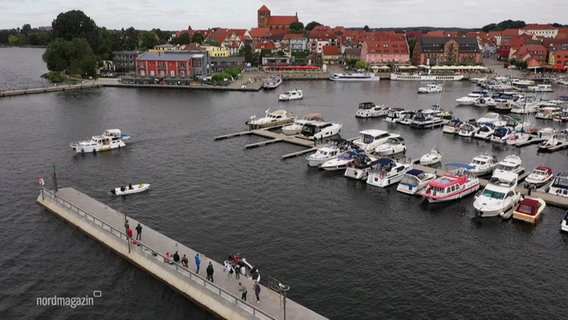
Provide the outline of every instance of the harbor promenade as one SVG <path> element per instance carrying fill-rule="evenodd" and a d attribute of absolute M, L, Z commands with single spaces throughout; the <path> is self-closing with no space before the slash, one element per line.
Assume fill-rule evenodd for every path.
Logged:
<path fill-rule="evenodd" d="M 315 312 L 287 298 L 280 293 L 271 289 L 279 288 L 278 284 L 271 283 L 261 271 L 261 284 L 260 303 L 256 303 L 251 278 L 244 275 L 237 281 L 234 275 L 229 279 L 222 264 L 176 241 L 135 219 L 117 211 L 73 188 L 62 188 L 55 192 L 43 187 L 37 199 L 37 203 L 117 253 L 122 257 L 163 282 L 197 304 L 223 319 L 327 319 Z M 185 253 L 189 260 L 189 267 L 185 268 L 181 264 L 164 262 L 166 252 L 172 254 L 177 251 L 182 257 Z M 139 222 L 142 227 L 142 240 L 136 243 L 126 236 L 125 221 L 127 221 L 133 231 Z M 238 283 L 240 280 L 248 289 L 248 302 L 241 300 Z M 210 261 L 214 269 L 214 283 L 205 279 L 206 268 Z M 201 259 L 201 266 L 198 275 L 194 259 L 197 253 Z"/>

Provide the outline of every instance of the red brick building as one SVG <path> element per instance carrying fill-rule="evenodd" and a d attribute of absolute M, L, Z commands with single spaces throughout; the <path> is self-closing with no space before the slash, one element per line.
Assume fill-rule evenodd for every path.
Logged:
<path fill-rule="evenodd" d="M 297 15 L 293 16 L 277 16 L 271 15 L 271 11 L 264 5 L 257 11 L 258 28 L 268 28 L 272 34 L 288 33 L 290 24 L 294 23 L 299 21 Z"/>
<path fill-rule="evenodd" d="M 145 52 L 136 58 L 136 75 L 142 77 L 148 76 L 157 77 L 184 77 L 192 75 L 192 59 L 194 55 L 193 53 L 174 51 L 170 51 L 168 52 Z"/>

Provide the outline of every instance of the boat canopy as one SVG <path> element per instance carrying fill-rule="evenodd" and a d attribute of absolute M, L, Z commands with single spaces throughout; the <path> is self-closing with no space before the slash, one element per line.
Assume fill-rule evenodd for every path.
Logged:
<path fill-rule="evenodd" d="M 375 161 L 377 162 L 377 163 L 384 166 L 393 165 L 396 163 L 391 159 L 387 158 L 381 158 Z"/>
<path fill-rule="evenodd" d="M 516 211 L 518 211 L 522 213 L 534 216 L 538 211 L 539 207 L 542 206 L 540 202 L 534 199 L 530 198 L 524 198 L 518 205 Z"/>
<path fill-rule="evenodd" d="M 550 175 L 552 174 L 552 169 L 550 167 L 544 166 L 539 166 L 534 169 L 537 170 L 545 172 Z"/>
<path fill-rule="evenodd" d="M 422 170 L 416 169 L 412 169 L 406 172 L 408 175 L 419 176 L 423 174 L 424 172 Z"/>

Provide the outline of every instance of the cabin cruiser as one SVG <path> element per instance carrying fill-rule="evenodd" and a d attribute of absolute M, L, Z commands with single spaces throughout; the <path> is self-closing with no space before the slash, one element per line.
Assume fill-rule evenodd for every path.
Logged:
<path fill-rule="evenodd" d="M 298 100 L 303 99 L 303 91 L 298 89 L 294 89 L 296 90 L 289 90 L 284 92 L 280 94 L 278 100 L 281 101 L 285 101 Z"/>
<path fill-rule="evenodd" d="M 510 172 L 514 173 L 518 175 L 522 174 L 526 170 L 522 166 L 522 161 L 520 157 L 516 155 L 512 154 L 507 156 L 502 160 L 498 163 L 493 172 L 493 175 L 502 175 L 503 173 Z"/>
<path fill-rule="evenodd" d="M 514 210 L 512 215 L 513 219 L 533 224 L 538 222 L 542 216 L 542 212 L 546 206 L 546 203 L 542 198 L 526 197 L 521 200 Z"/>
<path fill-rule="evenodd" d="M 395 123 L 400 119 L 402 118 L 402 116 L 406 111 L 405 109 L 396 107 L 398 108 L 390 108 L 390 109 L 387 113 L 387 115 L 385 119 L 384 120 L 388 122 Z"/>
<path fill-rule="evenodd" d="M 77 153 L 93 153 L 126 147 L 124 140 L 131 138 L 127 134 L 123 132 L 119 129 L 107 129 L 100 135 L 92 136 L 90 140 L 77 141 L 70 143 L 70 147 Z"/>
<path fill-rule="evenodd" d="M 535 118 L 545 120 L 553 120 L 556 113 L 560 111 L 561 110 L 559 107 L 555 106 L 544 106 L 543 108 L 542 104 L 537 110 L 536 115 L 535 113 Z"/>
<path fill-rule="evenodd" d="M 397 191 L 413 195 L 424 189 L 428 184 L 432 180 L 436 178 L 436 173 L 428 173 L 418 169 L 412 169 L 405 173 L 405 174 L 400 182 L 397 187 Z"/>
<path fill-rule="evenodd" d="M 319 141 L 323 140 L 325 138 L 331 137 L 339 134 L 342 128 L 342 124 L 338 123 L 323 121 L 312 121 L 307 123 L 303 126 L 301 131 L 298 137 L 305 139 Z"/>
<path fill-rule="evenodd" d="M 491 124 L 501 121 L 501 118 L 499 114 L 494 112 L 490 112 L 488 113 L 487 113 L 482 117 L 476 120 L 476 122 L 480 125 L 488 123 L 492 123 Z"/>
<path fill-rule="evenodd" d="M 430 203 L 436 203 L 448 201 L 461 198 L 478 190 L 480 186 L 479 179 L 468 174 L 467 170 L 474 169 L 471 166 L 459 163 L 448 163 L 446 171 L 444 175 L 429 182 L 427 187 L 422 191 L 418 193 L 420 195 Z"/>
<path fill-rule="evenodd" d="M 471 121 L 468 122 L 463 124 L 458 132 L 458 135 L 464 137 L 473 137 L 475 133 L 479 130 L 479 127 L 475 121 L 471 122 Z"/>
<path fill-rule="evenodd" d="M 428 108 L 430 109 L 419 110 L 414 117 L 410 123 L 411 128 L 421 128 L 419 129 L 427 128 L 431 128 L 435 126 L 443 125 L 446 121 L 439 116 L 440 111 L 432 108 Z"/>
<path fill-rule="evenodd" d="M 350 148 L 351 144 L 349 141 L 342 139 L 334 139 L 330 141 L 323 147 L 319 148 L 316 152 L 305 157 L 307 161 L 309 167 L 318 167 L 325 162 L 329 160 L 337 158 L 339 155 Z"/>
<path fill-rule="evenodd" d="M 490 179 L 488 183 L 483 190 L 479 192 L 475 195 L 475 199 L 473 205 L 477 213 L 481 217 L 488 217 L 503 216 L 521 200 L 521 195 L 516 191 L 518 175 L 512 172 L 504 172 L 502 173 L 494 174 Z"/>
<path fill-rule="evenodd" d="M 557 174 L 554 178 L 552 183 L 548 191 L 549 194 L 551 194 L 564 197 L 568 197 L 568 171 L 566 172 L 561 172 Z"/>
<path fill-rule="evenodd" d="M 466 171 L 473 176 L 481 176 L 491 174 L 494 169 L 497 166 L 498 162 L 495 156 L 484 153 L 480 155 L 474 157 L 468 165 L 473 168 Z"/>
<path fill-rule="evenodd" d="M 460 130 L 464 123 L 463 121 L 457 118 L 453 118 L 455 119 L 452 119 L 442 127 L 442 132 L 447 133 L 453 134 L 457 134 Z"/>
<path fill-rule="evenodd" d="M 440 163 L 442 159 L 442 154 L 435 149 L 432 149 L 427 153 L 422 156 L 421 157 L 419 161 L 420 165 L 428 166 Z"/>
<path fill-rule="evenodd" d="M 463 97 L 456 99 L 456 102 L 460 105 L 472 105 L 477 102 L 479 101 L 479 99 L 485 98 L 489 96 L 487 90 L 481 90 L 479 91 L 474 91 Z"/>
<path fill-rule="evenodd" d="M 381 105 L 376 105 L 375 103 L 371 102 L 363 102 L 359 104 L 359 107 L 355 115 L 356 118 L 371 118 L 385 116 L 387 115 L 390 109 L 391 108 Z"/>
<path fill-rule="evenodd" d="M 360 155 L 355 157 L 355 158 L 352 162 L 347 164 L 344 175 L 346 177 L 358 180 L 366 180 L 370 171 L 374 169 L 378 163 L 378 160 L 370 157 L 366 155 Z"/>
<path fill-rule="evenodd" d="M 403 137 L 393 137 L 388 139 L 385 143 L 379 146 L 374 149 L 374 153 L 381 157 L 397 154 L 406 152 L 406 146 Z"/>
<path fill-rule="evenodd" d="M 506 144 L 520 146 L 533 139 L 534 137 L 535 136 L 527 132 L 524 132 L 524 130 L 520 130 L 520 131 L 515 132 L 508 137 L 506 141 Z"/>
<path fill-rule="evenodd" d="M 281 85 L 282 83 L 282 78 L 279 76 L 273 76 L 266 78 L 263 82 L 263 89 L 274 89 Z"/>
<path fill-rule="evenodd" d="M 553 90 L 551 85 L 549 84 L 535 84 L 537 85 L 528 86 L 526 89 L 527 91 L 538 92 L 552 92 Z"/>
<path fill-rule="evenodd" d="M 401 136 L 398 134 L 393 134 L 383 130 L 375 129 L 364 130 L 359 132 L 361 136 L 353 140 L 353 144 L 357 145 L 363 150 L 367 152 L 371 152 L 377 147 L 381 145 L 386 142 L 388 138 L 397 137 Z"/>
<path fill-rule="evenodd" d="M 568 144 L 568 129 L 563 129 L 562 131 L 556 132 L 549 138 L 545 141 L 539 144 L 538 147 L 538 151 L 540 152 L 544 152 L 551 151 L 564 144 Z"/>
<path fill-rule="evenodd" d="M 490 136 L 490 141 L 496 143 L 506 143 L 507 139 L 509 139 L 514 133 L 514 132 L 511 128 L 507 127 L 497 127 L 491 137 Z"/>
<path fill-rule="evenodd" d="M 267 109 L 264 117 L 256 118 L 256 116 L 252 116 L 249 120 L 245 122 L 249 127 L 250 130 L 258 129 L 263 128 L 274 126 L 283 125 L 293 123 L 296 117 L 294 113 L 285 111 L 281 109 L 271 112 Z"/>
<path fill-rule="evenodd" d="M 417 113 L 417 111 L 411 110 L 407 110 L 402 113 L 401 116 L 396 122 L 400 124 L 406 125 L 410 125 Z"/>
<path fill-rule="evenodd" d="M 292 124 L 286 125 L 282 127 L 282 133 L 286 135 L 292 135 L 300 133 L 304 125 L 311 122 L 316 121 L 323 121 L 321 114 L 317 113 L 307 113 L 309 114 L 305 114 L 302 118 L 296 118 Z"/>
<path fill-rule="evenodd" d="M 563 232 L 568 232 L 568 210 L 567 210 L 564 216 L 564 217 L 561 222 L 561 227 L 560 231 Z"/>
<path fill-rule="evenodd" d="M 479 129 L 473 134 L 473 137 L 479 139 L 489 140 L 492 134 L 493 134 L 495 130 L 494 125 L 490 123 L 486 123 L 486 124 L 481 125 Z"/>
<path fill-rule="evenodd" d="M 380 79 L 381 78 L 374 73 L 362 72 L 358 72 L 356 73 L 347 74 L 339 73 L 335 73 L 328 79 L 335 81 L 379 81 Z"/>
<path fill-rule="evenodd" d="M 552 169 L 546 166 L 538 166 L 525 178 L 525 182 L 528 187 L 539 187 L 544 185 L 552 180 L 553 176 Z"/>
<path fill-rule="evenodd" d="M 373 170 L 369 172 L 366 182 L 371 185 L 384 188 L 393 184 L 401 181 L 405 173 L 413 167 L 407 163 L 398 163 L 391 159 L 387 158 L 381 158 L 377 160 L 377 165 Z"/>
<path fill-rule="evenodd" d="M 426 93 L 424 94 L 431 93 L 437 93 L 442 92 L 442 87 L 441 85 L 432 83 L 433 84 L 427 84 L 426 86 L 420 87 L 418 89 L 418 93 Z"/>
<path fill-rule="evenodd" d="M 367 154 L 363 150 L 356 148 L 358 149 L 352 149 L 342 152 L 337 158 L 331 159 L 327 161 L 320 165 L 320 168 L 327 171 L 335 171 L 344 170 L 348 164 L 352 162 L 355 158 Z"/>

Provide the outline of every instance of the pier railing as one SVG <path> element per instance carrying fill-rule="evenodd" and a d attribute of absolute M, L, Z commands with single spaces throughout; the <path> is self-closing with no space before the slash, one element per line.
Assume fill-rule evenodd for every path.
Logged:
<path fill-rule="evenodd" d="M 230 292 L 204 278 L 178 263 L 169 264 L 169 259 L 149 246 L 139 241 L 135 244 L 131 244 L 133 239 L 127 236 L 124 232 L 97 218 L 68 201 L 57 196 L 53 191 L 46 188 L 42 188 L 42 196 L 49 198 L 59 205 L 66 208 L 70 212 L 75 214 L 83 218 L 90 223 L 108 232 L 117 238 L 125 242 L 125 246 L 128 246 L 132 250 L 138 250 L 141 254 L 145 255 L 148 260 L 153 262 L 162 269 L 174 275 L 184 281 L 192 281 L 193 284 L 199 285 L 207 289 L 211 293 L 215 294 L 228 303 L 234 304 L 252 315 L 252 319 L 275 320 L 278 319 L 257 308 L 253 305 L 241 299 Z"/>

